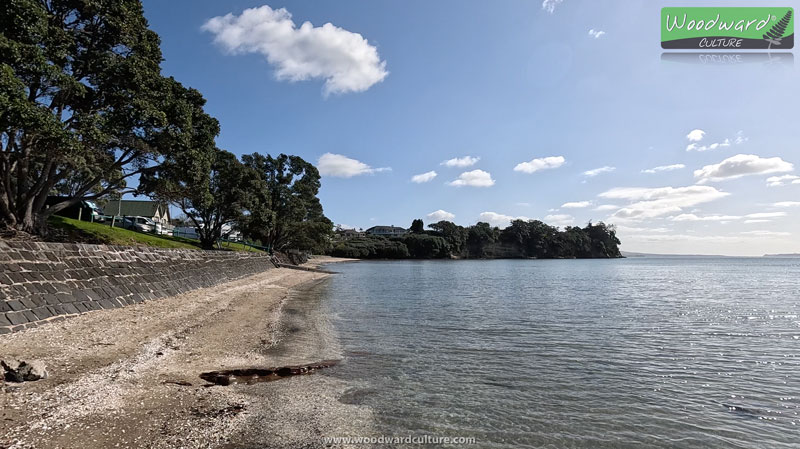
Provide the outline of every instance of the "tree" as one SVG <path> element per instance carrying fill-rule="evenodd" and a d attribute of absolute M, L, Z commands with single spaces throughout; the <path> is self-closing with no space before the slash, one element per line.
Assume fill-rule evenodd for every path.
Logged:
<path fill-rule="evenodd" d="M 414 219 L 412 222 L 410 229 L 410 232 L 416 234 L 420 234 L 424 232 L 424 224 L 422 220 L 420 219 Z"/>
<path fill-rule="evenodd" d="M 282 154 L 275 158 L 254 153 L 242 157 L 243 163 L 255 172 L 265 184 L 269 195 L 269 205 L 255 206 L 244 227 L 247 234 L 260 240 L 272 250 L 282 250 L 287 248 L 320 250 L 329 246 L 334 224 L 324 215 L 322 206 L 317 195 L 321 186 L 319 173 L 316 167 L 299 157 Z"/>
<path fill-rule="evenodd" d="M 205 249 L 213 249 L 214 245 L 221 237 L 223 229 L 234 226 L 243 219 L 256 200 L 266 198 L 266 187 L 256 173 L 241 163 L 232 153 L 214 148 L 208 155 L 208 159 L 197 160 L 190 164 L 183 164 L 170 161 L 164 164 L 156 171 L 143 178 L 141 188 L 157 198 L 170 202 L 178 207 L 197 230 L 201 245 Z"/>
<path fill-rule="evenodd" d="M 449 221 L 444 220 L 431 224 L 428 226 L 446 240 L 449 246 L 451 255 L 461 257 L 466 250 L 466 246 L 468 235 L 468 230 Z"/>
<path fill-rule="evenodd" d="M 42 234 L 46 232 L 46 221 L 49 216 L 84 199 L 94 199 L 111 192 L 128 193 L 127 180 L 145 172 L 158 164 L 164 156 L 190 150 L 185 135 L 194 131 L 193 112 L 203 98 L 160 73 L 161 53 L 157 34 L 149 30 L 139 0 L 14 0 L 3 2 L 0 8 L 0 61 L 0 224 L 8 228 Z M 60 183 L 73 197 L 46 208 L 46 197 Z"/>

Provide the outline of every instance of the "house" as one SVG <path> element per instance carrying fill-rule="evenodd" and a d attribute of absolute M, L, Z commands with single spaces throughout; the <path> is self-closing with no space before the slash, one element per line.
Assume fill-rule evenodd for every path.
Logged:
<path fill-rule="evenodd" d="M 139 216 L 152 219 L 155 223 L 160 224 L 165 227 L 168 227 L 171 219 L 169 208 L 167 204 L 162 202 L 154 201 L 126 200 L 109 200 L 103 209 L 103 213 L 108 216 Z"/>
<path fill-rule="evenodd" d="M 370 228 L 365 231 L 367 235 L 377 236 L 390 237 L 403 235 L 409 232 L 404 228 L 392 226 L 375 226 Z"/>

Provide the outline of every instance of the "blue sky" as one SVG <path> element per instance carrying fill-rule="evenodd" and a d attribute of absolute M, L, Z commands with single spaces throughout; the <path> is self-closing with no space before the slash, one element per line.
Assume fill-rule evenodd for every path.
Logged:
<path fill-rule="evenodd" d="M 254 152 L 295 154 L 317 164 L 323 174 L 321 197 L 326 213 L 336 223 L 365 228 L 378 224 L 408 226 L 415 217 L 428 223 L 445 216 L 462 225 L 486 220 L 501 226 L 511 217 L 537 218 L 560 226 L 601 220 L 618 225 L 624 251 L 749 255 L 800 251 L 800 177 L 800 129 L 797 125 L 798 75 L 795 63 L 766 59 L 724 64 L 661 61 L 659 8 L 687 4 L 662 1 L 465 1 L 183 1 L 144 0 L 146 17 L 162 39 L 164 72 L 201 91 L 208 100 L 207 111 L 219 119 L 222 130 L 217 145 L 239 155 Z M 426 182 L 412 182 L 412 176 L 433 172 L 437 175 Z M 721 6 L 753 6 L 753 2 L 712 2 Z M 441 164 L 462 157 L 462 167 Z M 799 8 L 797 1 L 781 3 Z"/>

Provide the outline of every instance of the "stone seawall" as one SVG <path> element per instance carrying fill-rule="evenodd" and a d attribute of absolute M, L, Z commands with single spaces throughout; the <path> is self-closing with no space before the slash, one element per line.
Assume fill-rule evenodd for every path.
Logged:
<path fill-rule="evenodd" d="M 0 242 L 0 334 L 18 331 L 93 310 L 121 307 L 146 300 L 161 298 L 245 277 L 275 267 L 270 258 L 263 253 L 166 249 L 101 245 L 28 242 Z"/>

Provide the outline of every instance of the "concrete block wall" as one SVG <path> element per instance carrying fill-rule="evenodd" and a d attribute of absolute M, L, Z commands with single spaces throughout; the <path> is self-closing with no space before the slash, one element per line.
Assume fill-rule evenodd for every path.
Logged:
<path fill-rule="evenodd" d="M 167 249 L 102 245 L 0 241 L 0 334 L 18 331 L 93 310 L 121 307 L 147 300 L 161 298 L 245 277 L 276 267 L 265 253 Z"/>

